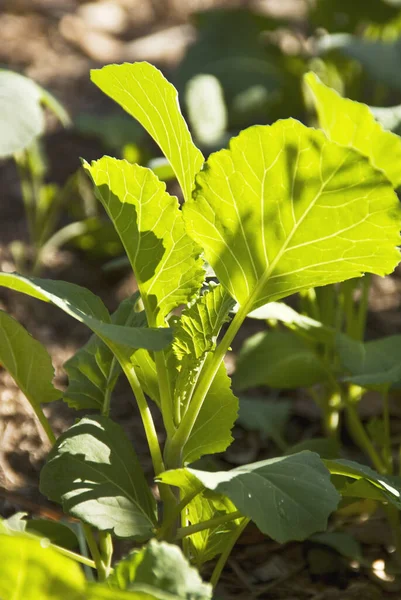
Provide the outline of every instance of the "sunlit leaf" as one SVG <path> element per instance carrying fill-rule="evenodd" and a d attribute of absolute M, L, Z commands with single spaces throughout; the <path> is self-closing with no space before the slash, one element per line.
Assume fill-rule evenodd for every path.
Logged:
<path fill-rule="evenodd" d="M 374 166 L 383 171 L 396 188 L 401 184 L 401 137 L 384 129 L 375 119 L 368 106 L 342 97 L 334 90 L 324 85 L 314 73 L 308 73 L 305 77 L 305 81 L 311 92 L 319 117 L 319 122 L 329 139 L 341 145 L 352 147 L 369 158 Z"/>
<path fill-rule="evenodd" d="M 294 455 L 270 459 L 247 465 L 229 471 L 209 472 L 192 469 L 180 469 L 163 473 L 159 478 L 164 482 L 181 487 L 186 481 L 186 471 L 195 476 L 206 488 L 228 497 L 242 514 L 253 520 L 261 531 L 280 543 L 284 543 L 290 540 L 301 540 L 316 532 L 326 529 L 328 516 L 336 508 L 340 498 L 330 480 L 330 475 L 317 454 L 306 451 Z"/>
<path fill-rule="evenodd" d="M 155 509 L 155 501 L 150 491 L 136 455 L 131 444 L 121 427 L 106 417 L 85 417 L 65 432 L 58 440 L 41 472 L 41 491 L 50 499 L 62 504 L 64 511 L 101 530 L 111 530 L 119 537 L 146 539 L 151 535 L 156 522 Z"/>
<path fill-rule="evenodd" d="M 150 170 L 127 162 L 107 157 L 103 158 L 89 165 L 85 163 L 85 167 L 95 184 L 99 198 L 111 219 L 122 241 L 136 277 L 150 326 L 165 325 L 165 318 L 174 308 L 189 301 L 199 289 L 204 278 L 202 262 L 199 258 L 200 250 L 185 232 L 182 216 L 177 199 L 166 192 L 165 187 Z"/>
<path fill-rule="evenodd" d="M 371 166 L 368 160 L 353 149 L 343 147 L 331 141 L 321 132 L 306 127 L 293 119 L 278 122 L 272 126 L 253 126 L 232 139 L 229 150 L 223 150 L 211 155 L 198 177 L 193 200 L 184 205 L 184 216 L 188 232 L 204 249 L 206 258 L 227 290 L 239 303 L 243 312 L 247 313 L 269 302 L 301 290 L 353 278 L 367 272 L 383 275 L 392 271 L 399 260 L 399 254 L 395 247 L 399 242 L 399 225 L 401 213 L 397 198 L 385 176 Z"/>
<path fill-rule="evenodd" d="M 190 198 L 196 173 L 200 170 L 203 163 L 203 157 L 200 151 L 194 145 L 179 106 L 177 92 L 173 85 L 168 82 L 157 68 L 145 62 L 139 62 L 134 64 L 110 65 L 106 66 L 99 70 L 91 70 L 92 81 L 105 93 L 118 103 L 144 127 L 157 143 L 170 163 L 180 184 L 186 199 Z"/>
<path fill-rule="evenodd" d="M 148 348 L 154 350 L 160 350 L 171 342 L 171 332 L 166 328 L 155 329 L 126 327 L 112 324 L 109 314 L 101 299 L 88 290 L 75 284 L 47 279 L 30 278 L 14 273 L 0 272 L 0 285 L 16 291 L 21 292 L 43 301 L 52 303 L 77 320 L 85 324 L 96 334 L 105 339 L 134 348 Z"/>
<path fill-rule="evenodd" d="M 82 600 L 85 587 L 85 579 L 81 569 L 75 561 L 60 555 L 55 549 L 44 546 L 43 541 L 17 536 L 0 535 L 0 558 L 1 564 L 0 597 L 5 600 L 59 600 L 64 597 L 73 600 Z"/>

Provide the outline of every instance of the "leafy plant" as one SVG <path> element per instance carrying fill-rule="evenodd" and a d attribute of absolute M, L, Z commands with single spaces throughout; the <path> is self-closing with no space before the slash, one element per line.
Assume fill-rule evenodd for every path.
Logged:
<path fill-rule="evenodd" d="M 54 304 L 90 328 L 95 336 L 65 365 L 71 381 L 64 398 L 75 409 L 96 409 L 101 414 L 83 417 L 55 442 L 41 474 L 41 490 L 82 523 L 92 559 L 69 551 L 68 558 L 95 568 L 101 583 L 90 585 L 71 574 L 82 598 L 128 598 L 176 598 L 211 598 L 211 587 L 202 583 L 186 559 L 201 569 L 205 562 L 218 557 L 211 581 L 214 588 L 235 542 L 250 520 L 279 543 L 303 538 L 324 529 L 340 498 L 329 474 L 341 475 L 341 490 L 354 481 L 363 483 L 384 502 L 399 506 L 399 491 L 386 477 L 353 463 L 330 460 L 323 462 L 317 453 L 304 451 L 214 473 L 189 466 L 204 455 L 224 451 L 232 442 L 231 433 L 238 407 L 223 360 L 247 315 L 268 303 L 319 286 L 351 279 L 370 272 L 382 275 L 392 271 L 398 262 L 400 209 L 393 188 L 386 175 L 358 150 L 333 141 L 323 133 L 290 119 L 267 126 L 250 127 L 231 140 L 229 148 L 212 154 L 206 162 L 194 144 L 179 108 L 176 91 L 157 69 L 146 63 L 111 65 L 92 72 L 93 81 L 145 127 L 163 151 L 180 184 L 184 201 L 183 208 L 151 170 L 106 156 L 84 167 L 122 242 L 138 284 L 139 294 L 125 301 L 111 317 L 101 300 L 88 290 L 66 283 L 0 272 L 0 285 Z M 160 493 L 160 504 L 155 502 L 133 448 L 120 426 L 109 418 L 113 388 L 121 372 L 127 377 L 139 408 Z M 38 412 L 39 399 L 35 394 L 35 377 L 20 375 L 19 362 L 36 374 L 40 360 L 47 365 L 47 385 L 51 388 L 52 373 L 43 351 L 32 351 L 33 343 L 17 347 L 12 359 L 4 362 Z M 4 547 L 13 552 L 26 552 L 28 573 L 41 585 L 44 564 L 31 561 L 38 543 L 9 533 Z M 148 544 L 113 567 L 112 535 Z M 147 399 L 160 409 L 166 441 L 162 449 Z M 4 335 L 27 335 L 15 321 L 6 316 L 8 328 Z M 18 571 L 10 566 L 3 579 L 8 587 L 17 581 Z M 58 598 L 65 592 L 41 587 L 41 598 Z M 204 260 L 212 267 L 219 283 L 207 282 Z M 182 545 L 183 559 L 178 548 L 166 552 L 165 541 Z M 184 570 L 180 578 L 173 576 L 173 565 Z M 49 552 L 67 553 L 53 547 Z"/>

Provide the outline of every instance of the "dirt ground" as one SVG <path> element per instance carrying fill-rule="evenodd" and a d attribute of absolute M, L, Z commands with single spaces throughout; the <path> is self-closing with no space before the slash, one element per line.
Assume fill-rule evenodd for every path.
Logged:
<path fill-rule="evenodd" d="M 76 0 L 0 0 L 0 64 L 30 76 L 58 97 L 74 119 L 83 112 L 97 114 L 114 110 L 113 105 L 89 80 L 89 69 L 111 62 L 146 60 L 164 68 L 177 64 L 196 35 L 190 18 L 194 12 L 218 6 L 247 6 L 274 14 L 290 11 L 301 16 L 305 8 L 304 0 L 262 0 L 256 1 L 212 0 L 105 0 L 95 3 Z M 256 598 L 276 600 L 335 600 L 401 598 L 400 582 L 383 582 L 369 569 L 351 568 L 342 560 L 334 571 L 314 572 L 312 562 L 332 560 L 334 555 L 321 550 L 321 556 L 313 557 L 313 548 L 307 544 L 289 544 L 283 547 L 265 538 L 251 526 L 244 534 L 223 575 L 217 596 L 223 598 Z M 38 475 L 48 450 L 48 443 L 27 402 L 7 373 L 0 370 L 0 514 L 7 517 L 18 509 L 41 515 L 50 504 L 38 493 Z M 88 330 L 54 308 L 23 296 L 0 291 L 0 308 L 8 311 L 50 350 L 56 372 L 56 387 L 66 387 L 66 376 L 61 366 L 88 338 Z M 109 309 L 113 309 L 135 286 L 130 275 L 108 274 L 101 269 L 104 260 L 92 259 L 77 251 L 62 249 L 48 264 L 43 275 L 84 285 L 102 297 Z M 63 130 L 49 117 L 46 147 L 49 158 L 51 180 L 61 184 L 79 167 L 79 156 L 90 160 L 100 157 L 104 150 L 97 139 L 82 135 L 74 129 Z M 15 239 L 27 240 L 27 235 L 17 175 L 12 162 L 2 162 L 0 166 L 0 270 L 12 271 L 14 267 L 8 246 Z M 369 328 L 373 336 L 401 332 L 401 279 L 396 276 L 385 280 L 375 280 L 370 300 Z M 122 424 L 132 439 L 146 472 L 151 471 L 141 424 L 125 385 L 121 382 L 115 395 L 112 416 Z M 267 457 L 272 449 L 256 435 L 235 427 L 236 442 L 220 460 L 228 467 Z M 349 528 L 364 546 L 367 556 L 377 561 L 390 541 L 389 533 L 380 515 L 366 524 L 350 523 Z M 315 435 L 319 430 L 317 410 L 302 394 L 293 396 L 294 408 L 291 426 L 295 440 L 305 429 Z M 61 400 L 44 409 L 58 435 L 78 417 Z M 362 408 L 367 414 L 375 414 L 374 400 Z M 243 338 L 255 330 L 255 322 L 249 322 Z M 401 416 L 395 400 L 394 418 Z"/>

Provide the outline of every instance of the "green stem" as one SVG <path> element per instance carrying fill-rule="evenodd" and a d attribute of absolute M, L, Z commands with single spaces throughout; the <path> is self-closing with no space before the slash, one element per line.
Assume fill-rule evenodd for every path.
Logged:
<path fill-rule="evenodd" d="M 154 353 L 157 375 L 159 383 L 161 410 L 164 425 L 168 437 L 172 437 L 176 429 L 174 421 L 172 396 L 170 386 L 170 381 L 165 359 L 164 351 L 159 351 Z"/>
<path fill-rule="evenodd" d="M 390 420 L 389 402 L 388 391 L 388 386 L 383 392 L 383 415 L 384 433 L 384 437 L 383 454 L 386 465 L 386 473 L 392 474 L 393 470 L 391 448 Z"/>
<path fill-rule="evenodd" d="M 158 540 L 166 540 L 169 533 L 173 528 L 180 515 L 185 508 L 196 496 L 204 490 L 203 486 L 196 490 L 195 490 L 186 496 L 177 504 L 173 508 L 165 519 L 156 536 Z"/>
<path fill-rule="evenodd" d="M 190 436 L 203 404 L 205 397 L 224 358 L 235 336 L 249 311 L 248 304 L 244 304 L 238 311 L 231 322 L 223 338 L 217 347 L 212 359 L 200 375 L 197 386 L 189 406 L 176 432 L 166 447 L 166 464 L 169 469 L 181 466 L 181 457 L 182 451 Z"/>
<path fill-rule="evenodd" d="M 108 532 L 99 532 L 99 546 L 103 564 L 105 569 L 105 576 L 106 580 L 109 576 L 111 571 L 111 565 L 113 553 L 113 543 L 111 534 Z"/>
<path fill-rule="evenodd" d="M 106 578 L 106 570 L 101 555 L 91 528 L 89 525 L 83 523 L 83 528 L 85 535 L 86 540 L 94 562 L 98 575 L 99 581 L 104 581 Z"/>
<path fill-rule="evenodd" d="M 239 518 L 244 517 L 240 511 L 235 511 L 235 512 L 218 516 L 203 522 L 192 525 L 178 529 L 175 537 L 175 541 L 177 541 L 194 534 L 204 530 L 213 528 Z"/>
<path fill-rule="evenodd" d="M 386 471 L 386 466 L 383 462 L 366 432 L 358 413 L 352 401 L 346 399 L 345 404 L 345 408 L 348 424 L 349 431 L 354 440 L 361 449 L 365 451 L 370 458 L 374 466 L 378 472 L 384 474 Z"/>
<path fill-rule="evenodd" d="M 105 393 L 103 402 L 102 411 L 102 415 L 108 417 L 110 412 L 111 397 L 113 388 L 112 383 L 113 376 L 117 360 L 115 356 L 113 356 L 110 367 L 109 374 L 107 380 Z"/>
<path fill-rule="evenodd" d="M 401 560 L 401 531 L 400 514 L 399 509 L 395 506 L 391 504 L 384 504 L 384 509 L 386 513 L 387 519 L 390 526 L 396 550 L 397 557 L 399 563 Z"/>
<path fill-rule="evenodd" d="M 372 277 L 370 273 L 367 273 L 362 279 L 361 285 L 362 289 L 361 292 L 361 296 L 358 309 L 357 322 L 356 332 L 358 341 L 362 341 L 365 336 L 366 323 L 368 308 L 369 293 L 370 289 L 371 281 Z"/>
<path fill-rule="evenodd" d="M 50 548 L 53 548 L 63 555 L 67 557 L 88 567 L 95 569 L 96 565 L 94 561 L 90 559 L 80 555 L 74 552 L 57 545 L 51 544 Z"/>
<path fill-rule="evenodd" d="M 248 523 L 249 523 L 250 519 L 244 518 L 243 522 L 235 529 L 233 531 L 226 544 L 224 551 L 220 556 L 214 568 L 210 582 L 213 588 L 215 588 L 218 582 L 224 567 L 233 548 L 237 540 Z"/>
<path fill-rule="evenodd" d="M 52 430 L 48 420 L 44 414 L 43 411 L 40 406 L 38 406 L 34 404 L 32 404 L 33 407 L 36 415 L 52 446 L 56 443 L 56 438 Z"/>

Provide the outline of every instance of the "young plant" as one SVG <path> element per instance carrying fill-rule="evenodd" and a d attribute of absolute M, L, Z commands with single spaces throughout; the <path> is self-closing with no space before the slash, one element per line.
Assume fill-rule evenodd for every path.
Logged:
<path fill-rule="evenodd" d="M 100 412 L 80 419 L 55 442 L 39 406 L 44 397 L 31 391 L 40 354 L 32 348 L 37 342 L 18 344 L 22 327 L 6 314 L 0 359 L 22 386 L 54 443 L 41 476 L 41 492 L 62 505 L 65 512 L 81 521 L 92 558 L 70 553 L 69 558 L 96 568 L 100 584 L 82 584 L 81 597 L 112 598 L 140 598 L 142 592 L 152 598 L 211 598 L 211 586 L 202 583 L 186 560 L 201 569 L 204 563 L 218 557 L 211 579 L 214 588 L 234 544 L 250 519 L 267 535 L 280 542 L 300 540 L 325 527 L 340 498 L 329 473 L 343 474 L 343 481 L 360 480 L 383 501 L 399 505 L 399 493 L 385 477 L 359 465 L 343 461 L 322 461 L 316 453 L 307 451 L 245 465 L 229 471 L 209 472 L 189 466 L 205 455 L 223 451 L 232 443 L 231 433 L 238 407 L 223 360 L 247 315 L 262 306 L 296 292 L 361 276 L 365 271 L 385 275 L 398 264 L 400 208 L 388 178 L 362 154 L 328 139 L 326 135 L 291 119 L 268 126 L 253 126 L 231 140 L 229 148 L 212 154 L 206 162 L 193 142 L 179 108 L 176 91 L 158 70 L 146 63 L 111 65 L 92 72 L 93 81 L 145 127 L 163 151 L 182 189 L 183 208 L 149 169 L 107 156 L 84 167 L 94 184 L 97 195 L 118 232 L 137 281 L 139 294 L 125 300 L 111 317 L 100 299 L 84 288 L 71 284 L 0 272 L 1 285 L 54 304 L 89 327 L 95 335 L 65 366 L 71 382 L 63 398 L 74 408 Z M 109 417 L 113 389 L 121 371 L 127 376 L 140 411 L 161 499 L 156 503 L 132 446 L 121 427 Z M 112 535 L 146 544 L 112 568 Z M 17 543 L 9 525 L 1 543 L 14 555 L 26 540 L 20 532 Z M 161 411 L 165 442 L 162 448 L 147 399 Z M 211 265 L 220 283 L 207 285 L 204 259 Z M 15 580 L 17 569 L 9 567 L 1 587 Z M 166 541 L 181 546 L 185 559 L 177 548 L 166 551 Z M 36 550 L 31 539 L 25 550 L 30 558 Z M 51 387 L 51 375 L 47 366 L 46 384 Z M 52 400 L 52 388 L 45 397 Z M 182 578 L 175 577 L 182 566 Z"/>

